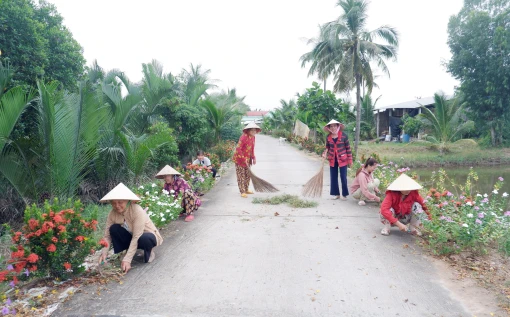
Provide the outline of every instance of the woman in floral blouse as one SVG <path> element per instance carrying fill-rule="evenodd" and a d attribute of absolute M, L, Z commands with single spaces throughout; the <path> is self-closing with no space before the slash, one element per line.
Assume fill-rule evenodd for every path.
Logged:
<path fill-rule="evenodd" d="M 247 194 L 253 194 L 253 192 L 248 190 L 250 181 L 249 166 L 256 164 L 256 159 L 254 154 L 255 140 L 255 135 L 261 131 L 260 127 L 253 122 L 251 122 L 243 129 L 243 133 L 240 138 L 233 157 L 236 168 L 236 172 L 239 190 L 242 198 L 247 198 Z"/>
<path fill-rule="evenodd" d="M 164 179 L 165 182 L 164 189 L 169 192 L 169 195 L 173 195 L 177 198 L 179 194 L 182 194 L 182 203 L 183 211 L 186 215 L 185 221 L 190 222 L 194 220 L 194 214 L 198 209 L 201 204 L 200 200 L 193 191 L 190 185 L 183 179 L 179 177 L 181 174 L 171 167 L 167 165 L 155 176 L 159 179 Z"/>

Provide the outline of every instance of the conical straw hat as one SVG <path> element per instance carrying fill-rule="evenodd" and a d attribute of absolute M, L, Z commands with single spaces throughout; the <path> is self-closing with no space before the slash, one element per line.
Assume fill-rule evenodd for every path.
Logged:
<path fill-rule="evenodd" d="M 389 185 L 387 189 L 390 190 L 397 191 L 418 190 L 422 188 L 423 187 L 414 180 L 405 174 L 401 174 L 398 178 Z"/>
<path fill-rule="evenodd" d="M 331 132 L 328 130 L 329 126 L 329 125 L 334 124 L 339 124 L 340 126 L 340 130 L 343 130 L 344 126 L 343 124 L 333 119 L 323 127 L 323 130 L 326 132 Z"/>
<path fill-rule="evenodd" d="M 257 133 L 260 133 L 261 132 L 261 128 L 256 124 L 254 123 L 256 122 L 251 122 L 249 123 L 244 127 L 243 131 L 245 130 L 254 128 L 257 129 Z"/>
<path fill-rule="evenodd" d="M 112 200 L 128 200 L 137 202 L 141 199 L 135 194 L 127 187 L 122 183 L 119 183 L 118 185 L 103 197 L 100 201 L 101 202 L 106 202 Z"/>
<path fill-rule="evenodd" d="M 163 169 L 159 171 L 155 177 L 155 178 L 162 179 L 167 175 L 181 175 L 180 173 L 168 165 L 166 165 Z"/>

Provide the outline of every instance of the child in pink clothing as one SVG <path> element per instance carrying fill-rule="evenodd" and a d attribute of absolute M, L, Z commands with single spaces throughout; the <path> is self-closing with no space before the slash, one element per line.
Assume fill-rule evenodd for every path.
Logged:
<path fill-rule="evenodd" d="M 376 169 L 377 165 L 377 161 L 373 158 L 369 158 L 361 168 L 357 170 L 356 176 L 353 183 L 350 188 L 350 192 L 352 192 L 352 198 L 359 200 L 359 205 L 363 206 L 366 204 L 365 201 L 371 201 L 380 202 L 380 198 L 375 194 L 380 192 L 379 191 L 378 187 L 380 183 L 379 179 L 374 179 L 372 173 Z"/>

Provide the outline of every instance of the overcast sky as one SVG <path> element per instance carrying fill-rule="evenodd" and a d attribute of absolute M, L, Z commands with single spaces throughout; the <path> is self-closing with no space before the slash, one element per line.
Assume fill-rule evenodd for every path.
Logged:
<path fill-rule="evenodd" d="M 179 73 L 182 68 L 189 68 L 189 64 L 202 64 L 203 68 L 211 70 L 211 78 L 220 80 L 219 85 L 222 89 L 235 87 L 252 109 L 270 110 L 279 106 L 280 99 L 288 100 L 303 92 L 317 78 L 307 77 L 307 69 L 302 69 L 299 60 L 300 56 L 311 49 L 304 40 L 318 35 L 318 25 L 335 19 L 341 12 L 334 0 L 260 0 L 256 1 L 236 0 L 147 0 L 143 1 L 109 0 L 48 0 L 56 5 L 67 26 L 84 49 L 84 55 L 89 65 L 95 58 L 104 69 L 117 68 L 125 72 L 133 82 L 142 78 L 141 65 L 155 59 L 163 63 L 166 72 Z M 376 81 L 381 88 L 373 92 L 374 99 L 382 95 L 379 101 L 381 105 L 393 104 L 431 95 L 440 90 L 450 94 L 457 83 L 446 71 L 441 62 L 451 57 L 447 43 L 447 25 L 450 16 L 459 12 L 464 0 L 379 0 L 370 2 L 368 28 L 372 29 L 386 24 L 395 27 L 400 33 L 400 45 L 397 62 L 388 62 L 391 78 L 381 76 Z"/>

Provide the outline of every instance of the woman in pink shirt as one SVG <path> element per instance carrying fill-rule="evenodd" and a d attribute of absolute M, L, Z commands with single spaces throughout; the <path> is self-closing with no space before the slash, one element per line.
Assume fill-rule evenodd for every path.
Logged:
<path fill-rule="evenodd" d="M 366 205 L 365 201 L 371 201 L 380 202 L 380 198 L 376 195 L 379 191 L 378 187 L 381 182 L 377 179 L 373 179 L 373 172 L 377 167 L 378 162 L 373 158 L 368 158 L 364 165 L 357 171 L 356 176 L 353 183 L 350 188 L 353 198 L 359 200 L 359 205 L 362 206 Z"/>

